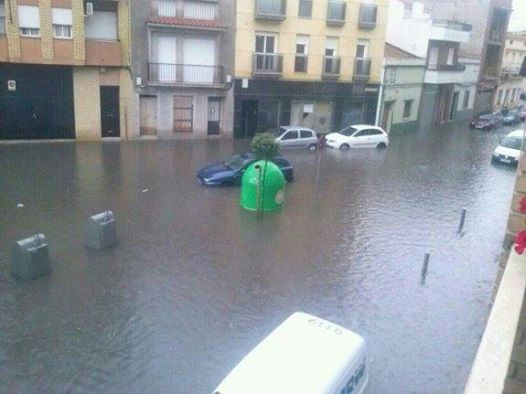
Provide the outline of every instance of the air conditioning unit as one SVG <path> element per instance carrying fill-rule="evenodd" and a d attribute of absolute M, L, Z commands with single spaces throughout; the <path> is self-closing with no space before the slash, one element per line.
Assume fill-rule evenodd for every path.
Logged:
<path fill-rule="evenodd" d="M 86 2 L 85 12 L 85 16 L 93 16 L 93 3 L 91 2 Z"/>

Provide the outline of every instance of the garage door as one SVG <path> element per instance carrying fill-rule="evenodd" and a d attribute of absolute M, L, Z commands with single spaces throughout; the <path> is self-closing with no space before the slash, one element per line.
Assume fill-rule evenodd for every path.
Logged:
<path fill-rule="evenodd" d="M 11 65 L 5 64 L 0 66 L 0 139 L 66 139 L 75 138 L 72 67 L 62 67 L 33 65 Z"/>

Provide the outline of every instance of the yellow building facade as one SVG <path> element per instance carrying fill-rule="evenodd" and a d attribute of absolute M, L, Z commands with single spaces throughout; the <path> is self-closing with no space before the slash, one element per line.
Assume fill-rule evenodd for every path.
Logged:
<path fill-rule="evenodd" d="M 132 87 L 129 70 L 130 52 L 130 34 L 129 1 L 92 0 L 0 0 L 0 100 L 7 111 L 0 122 L 0 139 L 69 139 L 96 140 L 107 137 L 114 138 L 126 138 Z"/>
<path fill-rule="evenodd" d="M 324 0 L 307 1 L 303 0 L 248 0 L 237 3 L 236 18 L 235 103 L 235 136 L 244 137 L 288 123 L 311 128 L 320 132 L 328 132 L 353 123 L 374 123 L 384 54 L 388 4 L 388 0 L 350 0 L 346 1 Z"/>

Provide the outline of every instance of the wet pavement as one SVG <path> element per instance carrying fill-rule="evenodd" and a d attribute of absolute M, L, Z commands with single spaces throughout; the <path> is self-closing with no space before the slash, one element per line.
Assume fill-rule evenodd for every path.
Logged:
<path fill-rule="evenodd" d="M 366 338 L 372 360 L 370 389 L 372 393 L 461 392 L 468 375 L 486 320 L 515 177 L 515 168 L 490 165 L 490 153 L 507 129 L 486 133 L 461 128 L 439 130 L 429 134 L 407 134 L 395 138 L 387 151 L 366 150 L 343 152 L 329 150 L 323 153 L 318 173 L 318 154 L 301 151 L 285 153 L 296 168 L 296 181 L 287 188 L 287 206 L 281 214 L 265 216 L 261 222 L 238 207 L 239 188 L 204 189 L 193 180 L 197 169 L 243 148 L 244 142 L 199 142 L 65 143 L 0 145 L 0 392 L 145 392 L 210 393 L 238 361 L 288 315 L 299 310 L 312 313 L 354 330 Z M 8 275 L 12 241 L 39 232 L 45 233 L 49 240 L 53 274 L 28 283 L 17 283 Z M 89 215 L 108 209 L 115 211 L 121 245 L 101 253 L 83 247 L 84 222 Z M 419 283 L 424 253 L 430 251 L 431 259 L 426 284 Z M 456 235 L 461 209 L 468 210 L 464 236 Z"/>

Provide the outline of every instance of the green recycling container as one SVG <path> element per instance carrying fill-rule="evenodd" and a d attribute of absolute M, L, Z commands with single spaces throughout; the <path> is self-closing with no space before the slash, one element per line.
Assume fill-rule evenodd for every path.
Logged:
<path fill-rule="evenodd" d="M 254 163 L 248 167 L 244 174 L 242 179 L 241 196 L 241 206 L 247 210 L 258 211 L 272 211 L 280 209 L 284 202 L 284 190 L 286 182 L 282 172 L 279 167 L 270 161 L 263 160 Z"/>

